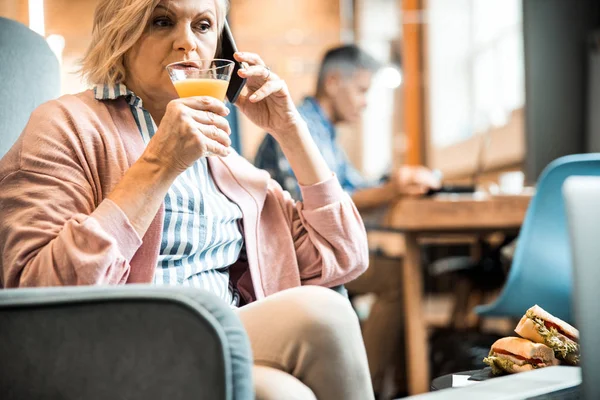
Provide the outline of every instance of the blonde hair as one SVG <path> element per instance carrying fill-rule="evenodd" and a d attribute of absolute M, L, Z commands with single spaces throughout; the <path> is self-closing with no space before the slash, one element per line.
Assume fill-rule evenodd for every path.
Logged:
<path fill-rule="evenodd" d="M 126 77 L 126 70 L 124 61 L 126 53 L 132 48 L 142 35 L 155 8 L 161 0 L 101 0 L 95 11 L 91 42 L 81 62 L 81 73 L 89 84 L 114 84 L 122 82 Z M 222 32 L 225 21 L 229 0 L 215 0 L 217 7 L 217 15 L 218 33 Z"/>

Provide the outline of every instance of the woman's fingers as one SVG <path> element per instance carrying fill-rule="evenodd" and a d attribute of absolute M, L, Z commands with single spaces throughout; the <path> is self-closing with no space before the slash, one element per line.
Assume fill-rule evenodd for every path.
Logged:
<path fill-rule="evenodd" d="M 267 81 L 259 89 L 249 96 L 249 101 L 254 103 L 262 100 L 274 93 L 285 89 L 286 85 L 284 81 L 282 80 L 267 67 L 266 68 L 264 61 L 256 54 L 243 52 L 238 52 L 234 55 L 237 61 L 248 63 L 250 66 L 239 70 L 238 75 L 243 78 L 259 78 Z"/>
<path fill-rule="evenodd" d="M 222 157 L 225 157 L 229 155 L 231 151 L 230 148 L 225 146 L 220 143 L 210 139 L 205 139 L 204 145 L 205 155 L 214 155 Z"/>
<path fill-rule="evenodd" d="M 241 69 L 238 71 L 238 75 L 243 78 L 258 77 L 266 80 L 267 79 L 275 77 L 275 76 L 267 67 L 260 65 L 256 65 Z"/>
<path fill-rule="evenodd" d="M 205 111 L 191 110 L 191 114 L 194 120 L 199 123 L 205 125 L 214 125 L 219 129 L 223 131 L 228 135 L 232 134 L 231 133 L 231 129 L 228 121 L 223 117 L 214 113 L 209 111 Z"/>
<path fill-rule="evenodd" d="M 284 89 L 285 85 L 284 81 L 280 80 L 272 80 L 268 81 L 260 88 L 251 95 L 250 94 L 249 100 L 252 102 L 258 102 L 269 96 L 274 93 L 280 91 Z"/>
<path fill-rule="evenodd" d="M 227 116 L 230 112 L 223 102 L 211 97 L 207 96 L 197 96 L 195 97 L 182 98 L 175 101 L 177 101 L 194 110 L 204 111 L 211 112 L 218 115 L 223 116 Z"/>
<path fill-rule="evenodd" d="M 200 156 L 214 155 L 221 156 L 227 156 L 230 152 L 230 139 L 225 133 L 212 125 L 207 125 L 195 124 L 197 125 L 194 131 L 196 135 L 196 145 L 201 155 Z"/>
<path fill-rule="evenodd" d="M 228 110 L 222 102 L 216 99 L 208 97 L 191 97 L 173 100 L 169 103 L 164 116 L 155 135 L 149 143 L 148 148 L 153 148 L 152 152 L 167 166 L 176 165 L 176 169 L 179 173 L 192 166 L 199 158 L 212 155 L 221 156 L 227 156 L 230 152 L 231 141 L 229 138 L 230 128 L 223 116 L 228 114 Z M 177 161 L 174 165 L 173 160 Z"/>
<path fill-rule="evenodd" d="M 231 144 L 231 140 L 226 132 L 218 128 L 214 125 L 197 124 L 196 128 L 199 132 L 201 134 L 207 138 L 213 141 L 217 142 L 226 147 L 229 147 Z"/>
<path fill-rule="evenodd" d="M 249 64 L 250 65 L 254 65 L 265 66 L 265 64 L 261 57 L 254 53 L 244 52 L 237 52 L 234 54 L 234 58 L 239 62 L 245 62 Z"/>

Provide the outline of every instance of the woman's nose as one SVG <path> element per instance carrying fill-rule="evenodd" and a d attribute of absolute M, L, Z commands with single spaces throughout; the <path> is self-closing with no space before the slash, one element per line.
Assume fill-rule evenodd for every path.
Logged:
<path fill-rule="evenodd" d="M 174 43 L 174 49 L 182 52 L 189 53 L 195 51 L 197 46 L 195 36 L 191 26 L 182 24 L 180 28 L 177 31 L 177 37 Z"/>

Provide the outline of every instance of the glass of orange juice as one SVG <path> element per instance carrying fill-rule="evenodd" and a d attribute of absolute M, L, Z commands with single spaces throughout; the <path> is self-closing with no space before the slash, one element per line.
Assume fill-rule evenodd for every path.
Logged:
<path fill-rule="evenodd" d="M 234 62 L 229 60 L 221 59 L 215 59 L 211 60 L 193 60 L 178 62 L 170 64 L 166 67 L 172 82 L 180 98 L 198 96 L 209 96 L 217 99 L 221 101 L 225 101 L 226 94 L 230 79 L 234 69 Z M 205 155 L 210 156 L 214 154 L 209 152 Z"/>
<path fill-rule="evenodd" d="M 224 101 L 231 76 L 234 69 L 234 62 L 229 60 L 219 59 L 214 59 L 210 60 L 192 60 L 173 63 L 168 65 L 166 68 L 180 98 L 196 96 L 209 96 Z"/>

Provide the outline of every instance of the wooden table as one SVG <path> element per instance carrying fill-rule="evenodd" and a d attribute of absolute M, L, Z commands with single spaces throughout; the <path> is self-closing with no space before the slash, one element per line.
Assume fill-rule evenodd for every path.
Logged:
<path fill-rule="evenodd" d="M 531 196 L 527 195 L 517 196 L 492 196 L 478 197 L 474 195 L 446 195 L 432 198 L 414 198 L 401 200 L 392 206 L 385 218 L 384 227 L 404 232 L 406 252 L 403 262 L 403 287 L 407 368 L 409 392 L 412 395 L 428 391 L 430 382 L 428 340 L 423 308 L 423 289 L 419 240 L 428 236 L 476 234 L 484 234 L 494 232 L 517 232 L 523 221 Z"/>

